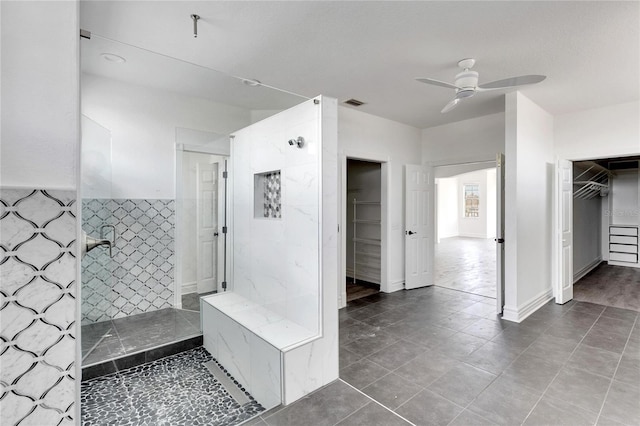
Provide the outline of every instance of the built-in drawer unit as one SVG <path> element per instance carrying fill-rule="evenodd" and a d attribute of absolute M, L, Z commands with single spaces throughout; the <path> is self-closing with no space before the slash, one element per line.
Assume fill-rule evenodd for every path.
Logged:
<path fill-rule="evenodd" d="M 609 262 L 620 262 L 638 264 L 638 226 L 610 226 L 609 231 Z"/>

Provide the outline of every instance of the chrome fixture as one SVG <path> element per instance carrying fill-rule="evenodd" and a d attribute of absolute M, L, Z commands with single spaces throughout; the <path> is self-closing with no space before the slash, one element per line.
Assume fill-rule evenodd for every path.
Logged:
<path fill-rule="evenodd" d="M 89 236 L 83 229 L 82 234 L 81 254 L 83 258 L 87 252 L 92 250 L 97 247 L 104 246 L 109 247 L 109 257 L 112 257 L 112 243 L 109 239 L 103 238 L 96 238 Z M 112 226 L 110 225 L 106 225 L 102 228 Z"/>
<path fill-rule="evenodd" d="M 115 231 L 116 233 L 115 226 L 113 225 L 108 224 L 100 227 L 100 238 L 103 239 L 107 238 L 104 231 L 106 228 L 110 228 L 112 233 L 112 236 L 111 241 L 115 242 L 115 238 L 116 236 Z"/>
<path fill-rule="evenodd" d="M 296 139 L 290 139 L 288 142 L 290 146 L 296 145 L 298 148 L 302 148 L 304 145 L 304 138 L 301 136 L 300 136 Z"/>
<path fill-rule="evenodd" d="M 198 30 L 197 25 L 198 21 L 200 18 L 200 16 L 196 14 L 189 15 L 193 21 L 193 34 L 194 38 L 197 38 L 198 34 Z"/>

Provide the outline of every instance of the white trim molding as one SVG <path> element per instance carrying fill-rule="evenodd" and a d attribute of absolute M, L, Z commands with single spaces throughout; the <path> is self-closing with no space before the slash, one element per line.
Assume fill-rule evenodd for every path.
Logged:
<path fill-rule="evenodd" d="M 594 269 L 603 261 L 602 257 L 598 257 L 590 263 L 578 271 L 575 271 L 574 274 L 573 282 L 574 284 Z"/>
<path fill-rule="evenodd" d="M 503 319 L 514 322 L 520 323 L 548 302 L 548 301 L 553 299 L 553 289 L 549 288 L 522 305 L 517 307 L 509 306 L 505 305 L 503 313 Z"/>
<path fill-rule="evenodd" d="M 405 287 L 405 281 L 403 278 L 402 280 L 398 280 L 390 282 L 385 292 L 386 293 L 391 293 L 396 291 L 403 290 Z"/>

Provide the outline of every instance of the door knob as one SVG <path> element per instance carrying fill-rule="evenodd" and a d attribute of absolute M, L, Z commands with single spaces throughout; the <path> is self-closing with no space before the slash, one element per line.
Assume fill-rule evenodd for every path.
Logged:
<path fill-rule="evenodd" d="M 219 233 L 218 232 L 214 232 L 213 236 L 214 234 L 214 238 L 215 237 L 219 236 Z"/>
<path fill-rule="evenodd" d="M 416 233 L 418 232 L 410 231 L 412 230 L 404 232 L 408 235 L 418 234 Z"/>

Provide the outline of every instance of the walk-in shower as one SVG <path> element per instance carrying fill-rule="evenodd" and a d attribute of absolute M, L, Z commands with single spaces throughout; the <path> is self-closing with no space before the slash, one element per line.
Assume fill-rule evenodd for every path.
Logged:
<path fill-rule="evenodd" d="M 229 155 L 229 133 L 297 104 L 304 98 L 260 85 L 249 86 L 241 79 L 92 34 L 81 41 L 82 151 L 81 157 L 82 237 L 81 335 L 83 376 L 82 397 L 83 419 L 87 421 L 101 416 L 119 421 L 164 403 L 159 396 L 132 394 L 133 390 L 122 384 L 132 380 L 140 386 L 155 386 L 138 382 L 140 373 L 147 378 L 170 369 L 184 376 L 209 377 L 204 362 L 215 362 L 202 347 L 199 296 L 222 290 L 227 281 L 223 272 L 228 263 L 225 244 L 227 228 L 223 219 L 226 212 L 226 160 Z M 254 399 L 217 405 L 221 401 L 230 398 L 226 391 L 211 391 L 203 401 L 215 406 L 214 418 L 242 420 L 261 409 Z M 118 414 L 106 412 L 96 401 L 124 392 L 127 397 L 113 402 Z M 104 52 L 125 59 L 119 62 L 105 61 Z M 154 424 L 153 415 L 144 419 Z M 194 404 L 193 398 L 185 398 L 189 404 Z M 219 385 L 225 378 L 216 378 Z"/>

